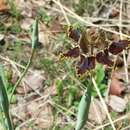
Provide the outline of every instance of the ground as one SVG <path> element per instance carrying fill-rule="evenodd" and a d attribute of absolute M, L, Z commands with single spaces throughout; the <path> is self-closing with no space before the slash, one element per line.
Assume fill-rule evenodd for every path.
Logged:
<path fill-rule="evenodd" d="M 4 66 L 5 79 L 7 80 L 6 90 L 9 100 L 12 95 L 12 100 L 10 102 L 9 109 L 12 121 L 16 130 L 74 130 L 77 119 L 78 107 L 82 96 L 90 84 L 92 88 L 92 98 L 88 115 L 88 120 L 85 124 L 83 129 L 94 130 L 130 130 L 129 120 L 130 102 L 129 104 L 130 95 L 129 76 L 130 56 L 129 49 L 130 27 L 130 17 L 129 13 L 130 9 L 130 0 L 68 0 L 28 0 L 30 1 L 22 0 L 0 0 L 0 64 Z M 67 52 L 71 49 L 76 47 L 80 47 L 80 52 L 85 56 L 94 56 L 99 52 L 109 48 L 115 43 L 113 42 L 122 43 L 121 52 L 115 55 L 114 54 L 119 51 L 119 45 L 110 55 L 109 60 L 105 57 L 100 61 L 104 64 L 99 64 L 98 60 L 92 71 L 90 69 L 89 72 L 79 76 L 77 73 L 77 69 L 79 66 L 84 70 L 79 61 L 80 58 L 73 52 L 68 54 Z M 39 29 L 39 41 L 36 46 L 34 55 L 31 63 L 29 69 L 26 66 L 30 58 L 32 50 L 32 38 L 33 24 L 36 18 L 38 19 Z M 1 108 L 0 120 L 1 124 L 0 129 L 3 130 L 6 125 L 5 122 L 5 118 L 2 107 Z M 22 79 L 19 85 L 17 85 L 15 92 L 12 94 L 12 91 L 18 80 L 26 69 L 27 69 L 27 72 Z M 70 26 L 78 32 L 74 35 L 69 29 Z M 93 78 L 92 83 L 89 79 L 88 73 L 91 73 Z M 124 39 L 128 43 L 127 47 L 123 47 L 124 43 Z M 111 67 L 109 67 L 110 61 L 111 59 L 113 63 Z M 88 68 L 93 66 L 88 64 Z M 93 54 L 92 51 L 92 45 L 93 47 Z M 0 96 L 3 98 L 1 93 Z M 81 32 L 86 32 L 85 34 Z"/>

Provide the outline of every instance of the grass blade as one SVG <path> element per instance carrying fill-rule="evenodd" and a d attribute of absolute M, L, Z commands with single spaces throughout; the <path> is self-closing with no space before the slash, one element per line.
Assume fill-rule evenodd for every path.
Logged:
<path fill-rule="evenodd" d="M 87 90 L 83 96 L 82 97 L 79 105 L 77 118 L 77 122 L 75 130 L 81 130 L 85 124 L 88 118 L 88 115 L 91 101 L 92 91 L 92 86 L 89 84 L 87 88 Z"/>
<path fill-rule="evenodd" d="M 36 19 L 33 25 L 32 39 L 32 49 L 35 49 L 36 45 L 38 42 L 38 19 Z"/>
<path fill-rule="evenodd" d="M 4 73 L 4 67 L 3 69 L 2 65 L 0 65 L 0 99 L 2 108 L 4 112 L 5 116 L 7 120 L 8 128 L 10 130 L 14 130 L 12 122 L 10 117 L 9 108 L 9 102 L 7 92 L 6 90 L 7 86 L 6 87 L 7 84 L 6 79 Z"/>

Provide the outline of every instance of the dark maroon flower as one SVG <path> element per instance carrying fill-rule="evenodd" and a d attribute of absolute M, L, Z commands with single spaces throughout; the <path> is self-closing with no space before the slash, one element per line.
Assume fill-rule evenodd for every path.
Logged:
<path fill-rule="evenodd" d="M 80 75 L 84 74 L 85 72 L 95 68 L 95 57 L 93 56 L 88 57 L 84 58 L 81 64 L 78 68 L 78 72 L 76 72 Z"/>
<path fill-rule="evenodd" d="M 71 49 L 67 52 L 62 54 L 64 57 L 68 57 L 77 58 L 80 54 L 80 52 L 79 47 L 74 47 L 76 48 Z"/>
<path fill-rule="evenodd" d="M 105 65 L 112 66 L 113 65 L 113 61 L 110 60 L 109 55 L 105 54 L 107 52 L 99 52 L 96 54 L 96 58 L 97 62 L 98 62 Z"/>
<path fill-rule="evenodd" d="M 68 36 L 74 40 L 74 41 L 78 42 L 80 38 L 80 31 L 77 29 L 73 29 L 71 26 L 68 30 Z"/>
<path fill-rule="evenodd" d="M 128 44 L 130 44 L 130 42 L 126 40 L 120 40 L 117 42 L 112 42 L 112 43 L 109 47 L 108 49 L 110 53 L 113 53 L 111 54 L 116 55 L 121 52 L 128 47 Z"/>

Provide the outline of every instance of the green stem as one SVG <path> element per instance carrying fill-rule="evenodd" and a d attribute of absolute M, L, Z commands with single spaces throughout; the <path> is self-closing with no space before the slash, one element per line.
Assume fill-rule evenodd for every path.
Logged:
<path fill-rule="evenodd" d="M 4 113 L 6 114 L 5 115 L 8 123 L 9 129 L 10 130 L 14 130 L 12 121 L 10 115 L 9 111 Z"/>
<path fill-rule="evenodd" d="M 28 62 L 25 69 L 22 74 L 20 78 L 18 80 L 14 86 L 13 91 L 12 89 L 10 100 L 9 99 L 10 103 L 14 92 L 16 89 L 16 88 L 20 83 L 26 74 L 32 62 L 33 56 L 35 51 L 36 45 L 38 42 L 38 19 L 36 19 L 33 25 L 32 38 L 32 52 Z"/>
<path fill-rule="evenodd" d="M 23 78 L 26 74 L 27 73 L 30 66 L 32 62 L 33 57 L 34 55 L 35 49 L 32 49 L 32 52 L 28 62 L 25 69 L 22 74 L 21 76 L 16 83 L 13 88 L 12 93 L 11 91 L 11 96 L 9 101 L 11 102 L 13 94 L 14 94 L 14 90 L 15 91 L 17 86 L 19 85 Z"/>

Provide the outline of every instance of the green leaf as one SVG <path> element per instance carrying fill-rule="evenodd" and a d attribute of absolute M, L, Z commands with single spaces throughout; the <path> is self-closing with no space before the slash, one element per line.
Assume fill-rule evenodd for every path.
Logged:
<path fill-rule="evenodd" d="M 0 65 L 0 79 L 1 77 L 0 81 L 1 79 L 0 86 L 0 94 L 2 95 L 0 95 L 2 103 L 3 101 L 4 103 L 8 110 L 9 108 L 9 103 L 8 99 L 7 90 L 6 91 L 8 84 L 7 86 L 7 81 L 5 77 L 4 69 L 2 65 Z"/>
<path fill-rule="evenodd" d="M 11 98 L 10 102 L 11 104 L 15 104 L 17 102 L 17 98 L 16 95 L 11 96 L 13 95 L 9 94 L 8 93 L 9 97 L 8 95 L 9 99 Z M 10 97 L 12 96 L 12 98 Z"/>
<path fill-rule="evenodd" d="M 105 72 L 104 68 L 102 64 L 97 64 L 96 69 L 96 82 L 98 86 L 103 80 L 105 76 Z"/>
<path fill-rule="evenodd" d="M 68 103 L 68 106 L 71 106 L 75 98 L 75 96 L 77 92 L 76 86 L 74 86 L 70 85 L 69 88 Z"/>
<path fill-rule="evenodd" d="M 81 130 L 85 124 L 88 118 L 88 116 L 91 100 L 92 92 L 91 88 L 93 87 L 89 85 L 88 86 L 87 92 L 82 96 L 82 97 L 79 105 L 77 118 L 77 122 L 75 130 Z"/>
<path fill-rule="evenodd" d="M 59 96 L 62 96 L 63 94 L 63 81 L 59 79 L 57 79 L 55 85 L 56 83 L 56 89 Z"/>
<path fill-rule="evenodd" d="M 48 15 L 46 10 L 42 8 L 40 8 L 37 13 L 38 13 L 38 18 L 42 20 L 42 22 L 43 20 L 45 24 L 48 25 L 51 21 L 51 17 Z"/>
<path fill-rule="evenodd" d="M 36 46 L 38 42 L 38 19 L 36 19 L 33 25 L 32 39 L 32 48 L 33 50 Z"/>
<path fill-rule="evenodd" d="M 107 88 L 107 85 L 105 84 L 100 84 L 99 87 L 100 92 L 102 96 L 105 96 Z"/>
<path fill-rule="evenodd" d="M 100 92 L 102 96 L 106 96 L 105 95 L 107 89 L 107 85 L 102 83 L 97 85 L 99 86 L 98 87 Z M 98 96 L 97 92 L 94 87 L 93 89 L 92 87 L 92 96 L 94 97 Z"/>
<path fill-rule="evenodd" d="M 7 85 L 6 87 L 7 84 L 4 72 L 4 69 L 2 65 L 0 65 L 0 93 L 1 105 L 5 115 L 6 119 L 7 119 L 8 127 L 9 130 L 14 130 L 13 127 L 13 125 L 10 117 L 9 108 L 9 103 L 8 99 L 7 90 L 6 91 Z"/>

